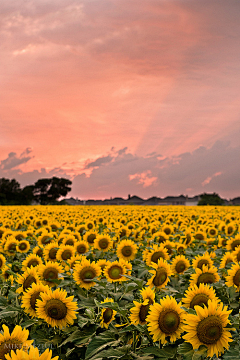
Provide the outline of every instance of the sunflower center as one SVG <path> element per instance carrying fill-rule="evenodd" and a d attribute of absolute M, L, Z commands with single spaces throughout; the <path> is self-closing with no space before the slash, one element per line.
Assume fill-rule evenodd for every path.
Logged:
<path fill-rule="evenodd" d="M 93 224 L 90 223 L 87 225 L 88 229 L 92 229 L 93 228 Z"/>
<path fill-rule="evenodd" d="M 169 255 L 171 255 L 173 253 L 172 248 L 170 245 L 166 245 L 165 248 L 166 248 Z"/>
<path fill-rule="evenodd" d="M 217 342 L 220 339 L 223 332 L 223 329 L 221 320 L 217 317 L 212 315 L 200 321 L 200 322 L 197 327 L 197 335 L 200 341 L 204 344 L 213 344 Z"/>
<path fill-rule="evenodd" d="M 33 259 L 29 261 L 27 267 L 31 268 L 29 267 L 33 266 L 34 267 L 38 265 L 39 264 L 37 260 L 35 259 Z"/>
<path fill-rule="evenodd" d="M 185 244 L 189 244 L 191 241 L 191 235 L 187 234 Z"/>
<path fill-rule="evenodd" d="M 99 243 L 99 247 L 102 249 L 106 249 L 108 246 L 108 240 L 105 238 L 104 238 L 100 240 Z"/>
<path fill-rule="evenodd" d="M 204 235 L 200 233 L 199 233 L 195 235 L 195 238 L 198 240 L 204 240 Z"/>
<path fill-rule="evenodd" d="M 237 254 L 237 261 L 240 262 L 240 250 Z M 1 266 L 0 265 L 0 267 L 1 267 Z"/>
<path fill-rule="evenodd" d="M 226 246 L 227 240 L 225 238 L 222 242 L 222 246 Z"/>
<path fill-rule="evenodd" d="M 141 322 L 144 323 L 146 322 L 146 318 L 148 314 L 149 308 L 150 305 L 148 304 L 146 305 L 141 305 L 139 313 L 139 317 Z"/>
<path fill-rule="evenodd" d="M 198 287 L 200 283 L 206 284 L 210 284 L 215 282 L 215 278 L 214 274 L 206 272 L 207 273 L 202 273 L 198 278 L 197 283 Z"/>
<path fill-rule="evenodd" d="M 213 229 L 211 229 L 209 233 L 212 235 L 215 235 L 216 231 Z"/>
<path fill-rule="evenodd" d="M 58 273 L 57 269 L 56 269 L 52 267 L 45 269 L 43 273 L 43 276 L 44 280 L 49 280 L 58 279 Z"/>
<path fill-rule="evenodd" d="M 34 276 L 30 275 L 29 274 L 25 280 L 24 279 L 23 286 L 23 291 L 24 291 L 30 287 L 33 283 L 37 283 L 37 282 Z"/>
<path fill-rule="evenodd" d="M 73 253 L 69 250 L 64 250 L 62 254 L 62 258 L 63 260 L 67 260 L 71 258 L 72 254 Z"/>
<path fill-rule="evenodd" d="M 122 229 L 120 233 L 120 238 L 124 236 L 126 236 L 126 230 L 124 229 Z"/>
<path fill-rule="evenodd" d="M 40 257 L 44 256 L 43 255 L 43 250 L 42 249 L 38 249 L 37 253 L 36 254 Z"/>
<path fill-rule="evenodd" d="M 109 274 L 108 272 L 110 278 L 113 279 L 120 279 L 121 277 L 122 271 L 121 267 L 120 267 L 116 265 L 112 266 L 109 270 Z"/>
<path fill-rule="evenodd" d="M 240 239 L 236 240 L 234 240 L 231 245 L 232 250 L 234 251 L 236 247 L 240 245 Z"/>
<path fill-rule="evenodd" d="M 157 268 L 156 274 L 153 280 L 153 284 L 156 286 L 160 286 L 161 285 L 166 281 L 167 277 L 167 273 L 165 269 L 166 268 L 159 268 L 158 270 Z"/>
<path fill-rule="evenodd" d="M 103 319 L 105 323 L 107 323 L 111 320 L 113 312 L 113 310 L 109 308 L 105 309 L 105 310 L 103 314 Z"/>
<path fill-rule="evenodd" d="M 123 256 L 128 257 L 132 255 L 132 250 L 131 246 L 125 246 L 122 248 L 122 252 Z"/>
<path fill-rule="evenodd" d="M 41 240 L 41 243 L 44 245 L 50 243 L 51 240 L 49 236 L 47 235 L 45 236 L 43 236 Z"/>
<path fill-rule="evenodd" d="M 89 235 L 88 235 L 87 239 L 88 243 L 93 244 L 96 237 L 96 234 L 91 234 Z"/>
<path fill-rule="evenodd" d="M 27 244 L 23 243 L 21 243 L 19 247 L 21 251 L 22 250 L 28 249 L 27 248 Z"/>
<path fill-rule="evenodd" d="M 158 321 L 159 326 L 162 332 L 169 335 L 175 332 L 178 328 L 180 323 L 180 319 L 179 315 L 176 311 L 169 309 L 163 310 L 160 314 Z"/>
<path fill-rule="evenodd" d="M 208 260 L 204 259 L 200 259 L 202 260 L 199 260 L 197 264 L 197 268 L 202 269 L 203 265 L 207 265 L 208 267 L 209 263 Z"/>
<path fill-rule="evenodd" d="M 153 254 L 151 257 L 151 262 L 153 262 L 157 264 L 160 257 L 161 258 L 165 259 L 164 253 L 162 251 L 158 251 L 154 253 Z"/>
<path fill-rule="evenodd" d="M 194 306 L 198 305 L 203 307 L 203 304 L 207 305 L 209 298 L 206 294 L 198 294 L 194 296 L 190 304 L 190 308 L 194 309 Z"/>
<path fill-rule="evenodd" d="M 86 246 L 84 245 L 78 245 L 76 250 L 78 250 L 76 251 L 80 254 L 82 254 L 86 252 Z"/>
<path fill-rule="evenodd" d="M 34 293 L 31 295 L 30 302 L 30 304 L 33 310 L 35 311 L 36 309 L 36 300 L 39 299 L 40 299 L 40 293 L 39 291 Z"/>
<path fill-rule="evenodd" d="M 52 248 L 49 252 L 49 258 L 53 260 L 57 259 L 56 258 L 56 256 L 58 249 L 57 248 Z"/>
<path fill-rule="evenodd" d="M 179 260 L 181 261 L 178 261 L 175 267 L 175 269 L 177 273 L 181 273 L 184 272 L 185 268 L 186 270 L 186 266 L 184 262 L 185 261 Z"/>
<path fill-rule="evenodd" d="M 240 268 L 236 273 L 233 278 L 233 283 L 237 286 L 239 286 L 240 284 Z"/>
<path fill-rule="evenodd" d="M 87 283 L 88 282 L 95 277 L 96 277 L 96 275 L 95 271 L 91 268 L 83 268 L 85 269 L 81 270 L 80 274 L 80 278 L 82 281 Z"/>
<path fill-rule="evenodd" d="M 68 245 L 73 246 L 74 245 L 74 241 L 71 239 L 70 239 L 66 241 L 65 245 Z"/>
<path fill-rule="evenodd" d="M 61 320 L 65 318 L 67 314 L 67 308 L 66 306 L 61 300 L 57 299 L 50 299 L 46 304 L 44 308 L 46 313 L 49 317 L 54 319 L 57 320 Z"/>
<path fill-rule="evenodd" d="M 13 252 L 16 251 L 16 245 L 17 244 L 13 243 L 9 245 L 8 250 L 9 252 Z"/>
<path fill-rule="evenodd" d="M 3 342 L 0 346 L 0 359 L 6 360 L 4 359 L 6 359 L 5 355 L 9 353 L 10 353 L 11 350 L 15 350 L 16 351 L 17 349 L 21 349 L 23 346 L 22 342 L 15 338 L 13 338 L 8 340 L 7 340 Z"/>
<path fill-rule="evenodd" d="M 2 259 L 0 257 L 0 269 L 2 267 L 3 263 Z"/>

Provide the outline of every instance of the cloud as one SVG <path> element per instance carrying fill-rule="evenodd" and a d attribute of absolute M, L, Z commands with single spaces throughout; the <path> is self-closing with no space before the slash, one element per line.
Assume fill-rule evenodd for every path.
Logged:
<path fill-rule="evenodd" d="M 17 167 L 21 165 L 26 163 L 34 157 L 32 156 L 28 156 L 31 152 L 32 151 L 31 148 L 26 148 L 22 154 L 18 157 L 16 153 L 14 152 L 10 152 L 8 155 L 8 157 L 0 162 L 0 169 L 4 170 L 3 171 L 12 169 Z"/>
<path fill-rule="evenodd" d="M 151 171 L 149 170 L 146 171 L 139 174 L 138 173 L 131 175 L 129 175 L 129 180 L 132 181 L 130 180 L 138 179 L 138 184 L 143 184 L 143 188 L 151 186 L 153 183 L 157 181 L 157 177 L 152 177 L 151 175 Z"/>

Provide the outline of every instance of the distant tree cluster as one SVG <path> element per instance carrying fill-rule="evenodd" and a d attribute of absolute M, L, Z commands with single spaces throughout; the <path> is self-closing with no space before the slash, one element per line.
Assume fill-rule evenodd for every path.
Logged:
<path fill-rule="evenodd" d="M 42 205 L 52 204 L 56 204 L 59 198 L 63 196 L 66 196 L 69 191 L 71 191 L 71 187 L 72 182 L 70 180 L 63 178 L 54 177 L 52 178 L 46 178 L 40 179 L 32 185 L 27 186 L 21 189 L 19 183 L 14 179 L 10 180 L 5 178 L 0 178 L 0 205 L 29 205 L 34 201 Z"/>
<path fill-rule="evenodd" d="M 224 200 L 217 194 L 215 193 L 209 194 L 205 193 L 200 196 L 200 201 L 199 199 L 198 205 L 214 205 L 219 206 L 217 205 L 222 205 L 224 204 Z"/>

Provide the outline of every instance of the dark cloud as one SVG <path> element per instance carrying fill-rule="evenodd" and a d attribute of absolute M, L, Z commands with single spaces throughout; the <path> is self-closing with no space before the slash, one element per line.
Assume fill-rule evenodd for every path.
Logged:
<path fill-rule="evenodd" d="M 10 152 L 8 155 L 8 157 L 0 162 L 0 169 L 3 170 L 3 171 L 12 169 L 17 167 L 21 165 L 22 164 L 26 163 L 34 157 L 32 156 L 28 156 L 31 152 L 32 151 L 31 148 L 26 148 L 24 152 L 18 157 L 16 153 L 14 152 Z"/>
<path fill-rule="evenodd" d="M 104 164 L 106 164 L 112 161 L 113 157 L 114 156 L 108 155 L 106 156 L 104 156 L 100 157 L 94 161 L 90 162 L 86 165 L 86 169 L 89 169 L 90 168 L 102 166 Z"/>

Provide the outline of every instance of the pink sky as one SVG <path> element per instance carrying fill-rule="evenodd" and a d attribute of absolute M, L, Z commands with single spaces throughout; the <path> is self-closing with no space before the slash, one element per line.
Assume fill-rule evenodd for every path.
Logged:
<path fill-rule="evenodd" d="M 61 176 L 71 178 L 73 183 L 71 195 L 84 199 L 135 194 L 143 197 L 185 194 L 193 195 L 198 193 L 215 191 L 228 198 L 240 195 L 240 61 L 240 21 L 240 1 L 204 0 L 199 1 L 183 0 L 84 0 L 3 0 L 0 4 L 0 49 L 1 53 L 0 72 L 0 177 L 15 178 L 24 186 L 33 183 L 41 177 Z"/>

